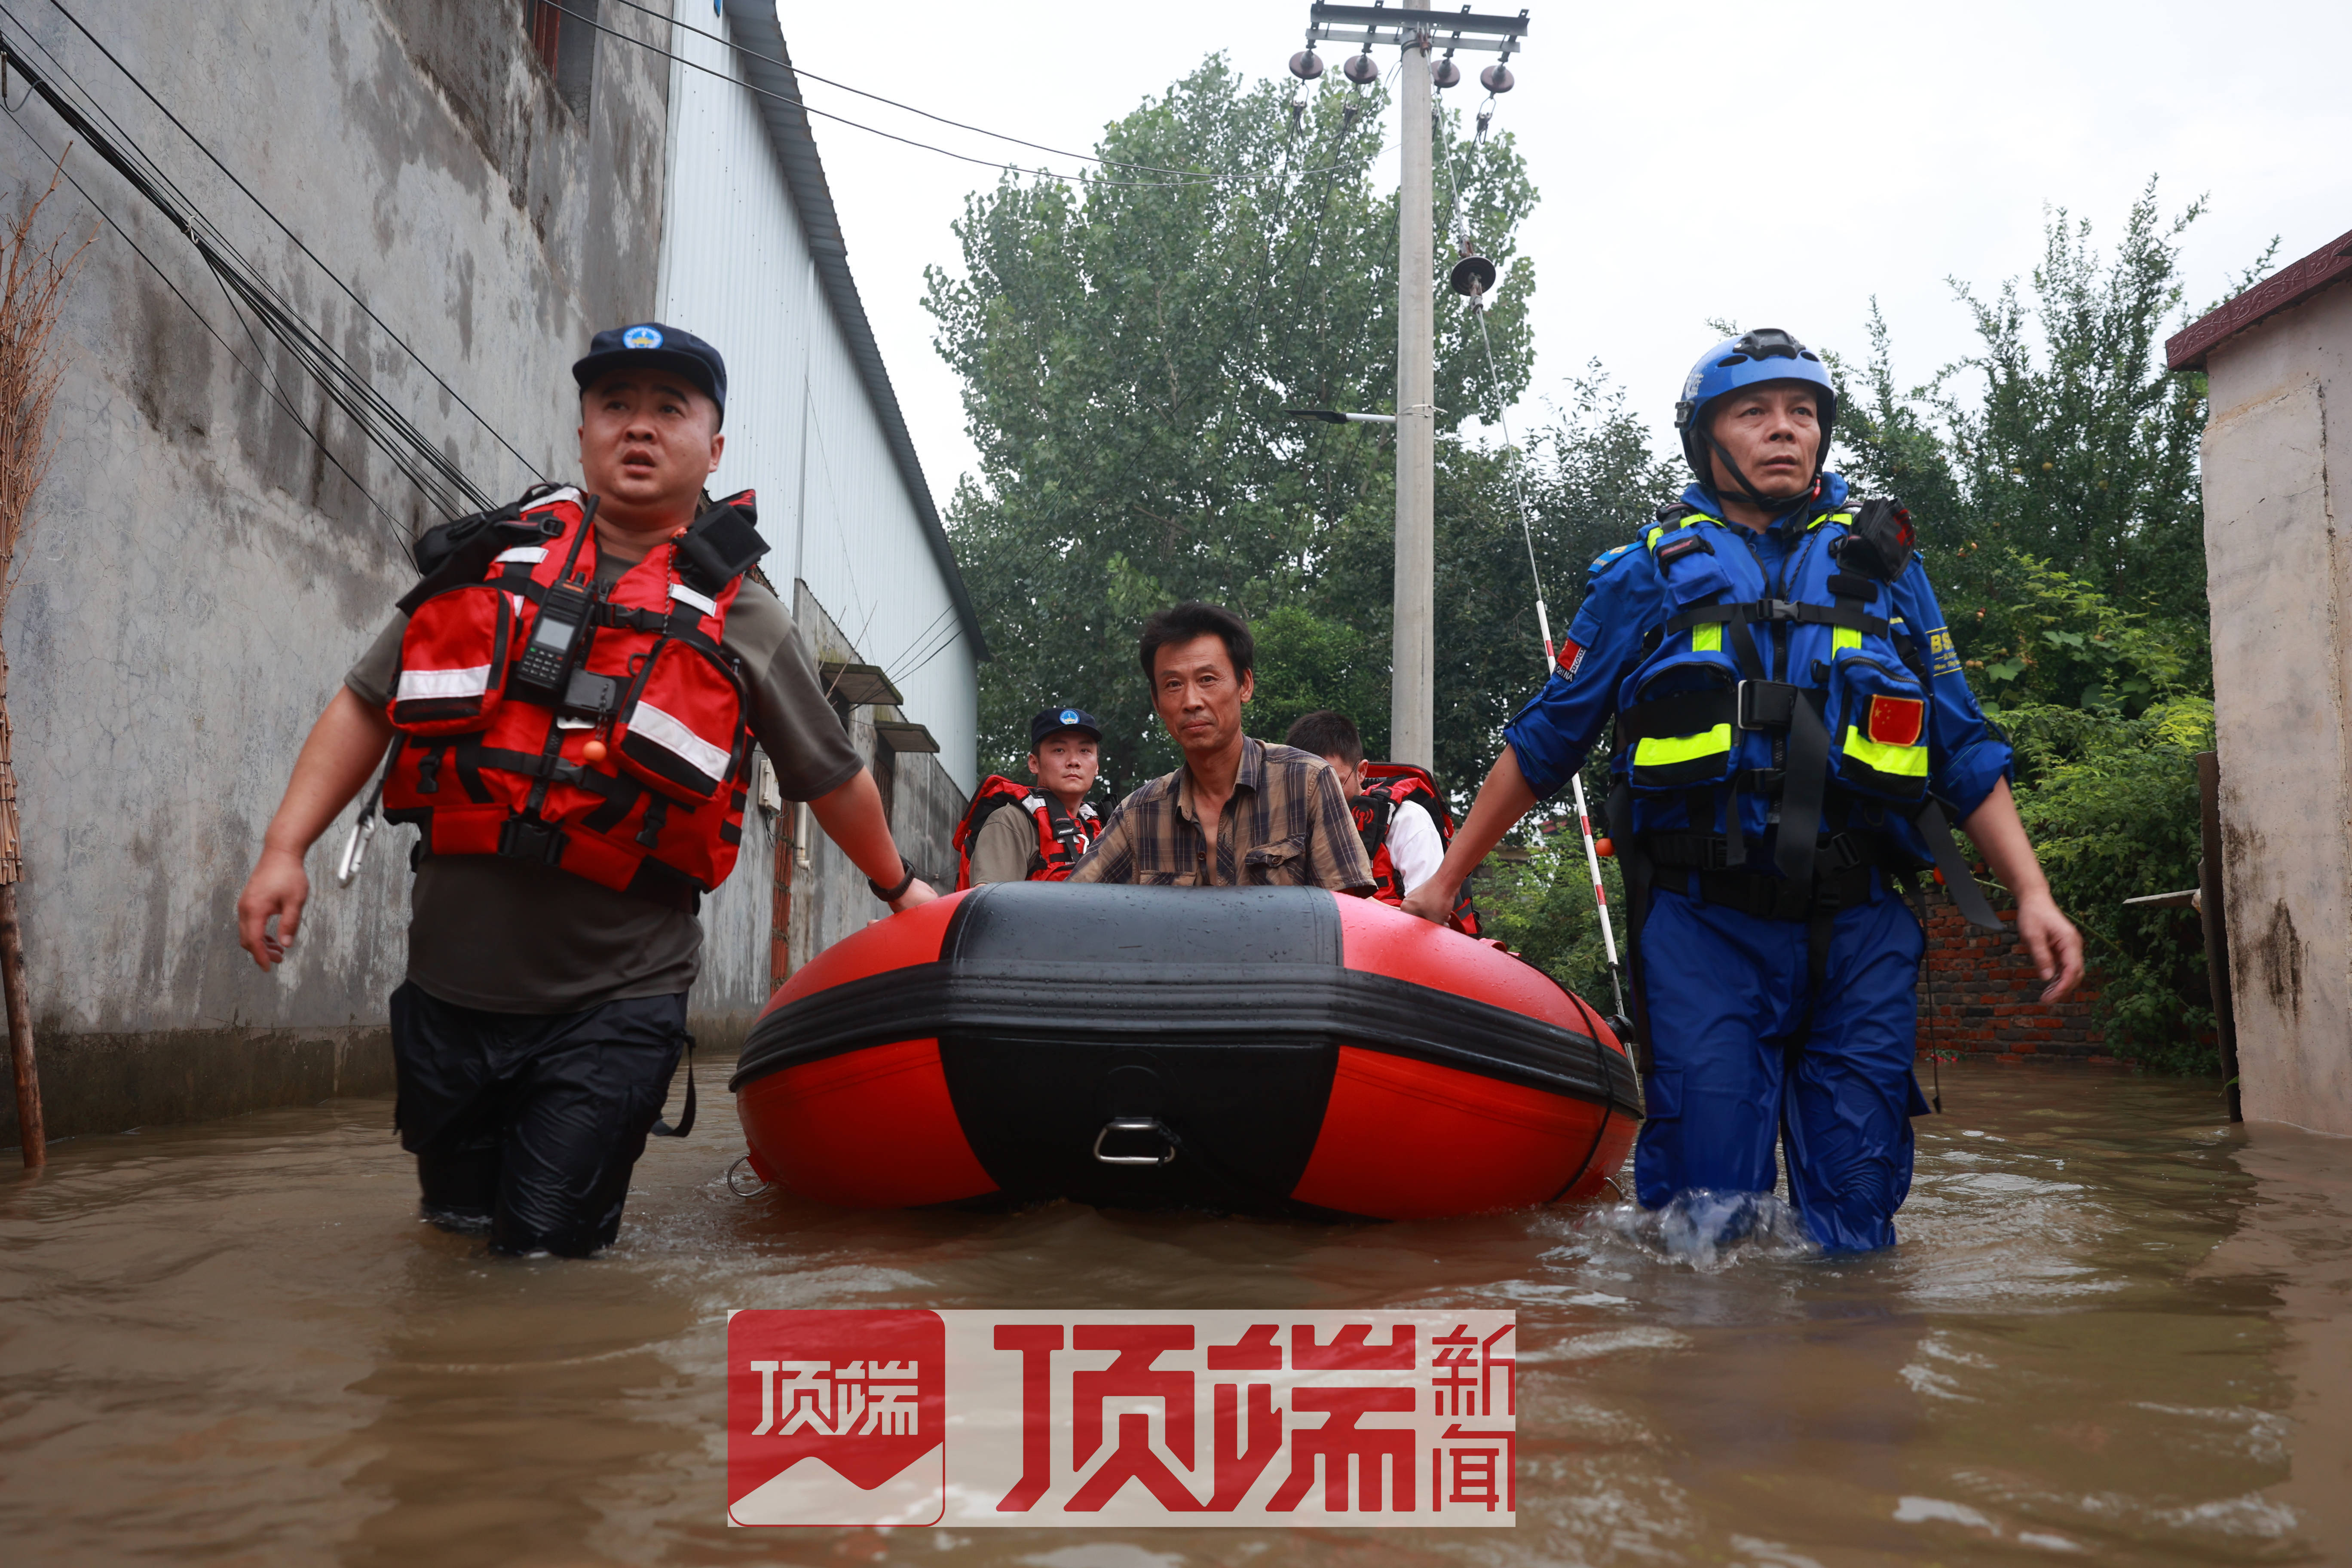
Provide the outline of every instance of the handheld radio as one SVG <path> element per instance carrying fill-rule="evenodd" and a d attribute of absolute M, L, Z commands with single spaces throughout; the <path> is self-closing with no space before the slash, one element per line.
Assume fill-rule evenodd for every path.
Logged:
<path fill-rule="evenodd" d="M 516 688 L 553 706 L 562 701 L 593 607 L 590 595 L 567 579 L 545 589 L 529 639 L 509 678 Z"/>

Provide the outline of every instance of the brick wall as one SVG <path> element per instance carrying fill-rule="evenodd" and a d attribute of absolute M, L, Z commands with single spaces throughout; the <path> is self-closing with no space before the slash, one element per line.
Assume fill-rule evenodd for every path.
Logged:
<path fill-rule="evenodd" d="M 1994 1061 L 2061 1060 L 2115 1066 L 2092 1016 L 2101 981 L 2095 972 L 2087 974 L 2081 988 L 2063 1002 L 2048 1005 L 2037 1000 L 2043 984 L 2020 939 L 1984 931 L 1969 924 L 1938 886 L 1927 894 L 1928 973 L 1922 973 L 1919 1050 Z M 2014 920 L 2014 910 L 2002 909 L 2003 919 Z"/>

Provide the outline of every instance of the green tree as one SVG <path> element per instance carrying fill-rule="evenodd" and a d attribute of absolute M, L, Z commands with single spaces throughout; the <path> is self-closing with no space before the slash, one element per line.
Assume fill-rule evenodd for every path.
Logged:
<path fill-rule="evenodd" d="M 1154 721 L 1132 653 L 1137 625 L 1150 611 L 1185 597 L 1223 602 L 1258 619 L 1286 606 L 1305 612 L 1268 627 L 1270 706 L 1344 702 L 1385 729 L 1386 586 L 1366 552 L 1392 509 L 1393 449 L 1375 427 L 1312 426 L 1284 416 L 1286 405 L 1382 410 L 1393 405 L 1397 201 L 1370 178 L 1379 144 L 1376 95 L 1327 84 L 1294 131 L 1281 88 L 1244 81 L 1214 58 L 1109 128 L 1097 149 L 1106 160 L 1200 174 L 1198 179 L 1112 169 L 1075 187 L 1007 180 L 971 199 L 959 225 L 962 269 L 928 275 L 940 351 L 960 374 L 980 472 L 952 498 L 949 523 L 996 657 L 982 671 L 982 761 L 1003 766 L 1025 752 L 1024 716 L 1049 698 L 1084 702 L 1106 721 L 1106 775 L 1115 792 L 1174 764 L 1174 752 Z M 1525 312 L 1536 279 L 1513 237 L 1536 196 L 1509 136 L 1463 143 L 1449 115 L 1439 125 L 1478 247 L 1505 269 L 1487 312 L 1501 383 L 1490 386 L 1475 321 L 1457 301 L 1440 309 L 1436 384 L 1442 431 L 1474 415 L 1492 418 L 1523 390 L 1533 353 Z M 1433 237 L 1454 227 L 1445 212 L 1433 210 Z M 1325 591 L 1342 556 L 1356 563 Z"/>
<path fill-rule="evenodd" d="M 2214 715 L 2209 689 L 2194 683 L 2205 667 L 2202 641 L 2180 638 L 2177 624 L 2120 609 L 2088 586 L 2038 562 L 2019 557 L 2011 562 L 2035 617 L 2079 642 L 2069 654 L 2100 671 L 2078 701 L 2021 697 L 1986 704 L 1989 715 L 2009 732 L 2018 756 L 2020 810 L 2058 900 L 2087 934 L 2087 959 L 2104 974 L 2101 1021 L 2118 1053 L 2168 1070 L 2210 1070 L 2218 1062 L 2206 1037 L 2214 1022 L 2200 928 L 2194 915 L 2176 909 L 2126 909 L 2125 900 L 2196 887 L 2201 849 L 2196 754 L 2213 746 Z"/>
<path fill-rule="evenodd" d="M 2098 674 L 2098 659 L 2071 658 L 2072 646 L 2050 642 L 2034 615 L 2018 616 L 2021 558 L 2042 563 L 2110 601 L 2181 628 L 2201 627 L 2207 616 L 2198 448 L 2206 412 L 2204 376 L 2167 374 L 2160 345 L 2181 312 L 2179 237 L 2203 211 L 2197 202 L 2165 218 L 2152 179 L 2130 208 L 2112 259 L 2093 247 L 2091 225 L 2059 209 L 2046 223 L 2043 258 L 2030 276 L 2031 302 L 2013 279 L 1987 297 L 1958 279 L 1951 285 L 1972 316 L 1980 348 L 1917 387 L 1902 391 L 1895 375 L 1889 330 L 1873 304 L 1870 355 L 1859 373 L 1841 363 L 1840 467 L 1872 488 L 1902 495 L 1920 520 L 1922 546 L 1960 653 L 2000 684 L 2033 671 L 2041 697 L 2074 700 Z M 2206 668 L 2201 633 L 2195 636 L 2195 667 Z"/>

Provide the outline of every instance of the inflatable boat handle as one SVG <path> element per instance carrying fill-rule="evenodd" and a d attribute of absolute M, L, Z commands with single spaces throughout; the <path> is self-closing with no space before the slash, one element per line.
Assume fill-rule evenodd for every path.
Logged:
<path fill-rule="evenodd" d="M 1176 1150 L 1173 1136 L 1154 1118 L 1121 1118 L 1108 1122 L 1097 1135 L 1093 1147 L 1094 1158 L 1100 1163 L 1121 1165 L 1163 1165 L 1175 1159 Z M 1160 1155 L 1118 1155 L 1105 1153 L 1103 1146 L 1106 1140 L 1113 1131 L 1127 1132 L 1147 1132 L 1158 1135 L 1168 1146 Z"/>

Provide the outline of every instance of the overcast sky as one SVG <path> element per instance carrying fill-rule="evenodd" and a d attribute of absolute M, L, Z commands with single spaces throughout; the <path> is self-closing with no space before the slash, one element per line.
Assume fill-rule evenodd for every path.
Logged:
<path fill-rule="evenodd" d="M 1496 122 L 1517 136 L 1542 199 L 1520 239 L 1537 267 L 1535 378 L 1518 418 L 1533 418 L 1594 357 L 1664 433 L 1684 372 L 1710 342 L 1709 318 L 1789 328 L 1808 342 L 1862 357 L 1872 295 L 1892 324 L 1899 376 L 1916 382 L 1973 347 L 1969 318 L 1945 279 L 1991 289 L 2035 266 L 2047 207 L 2067 207 L 2109 242 L 2151 174 L 2168 214 L 2201 195 L 2210 206 L 2184 239 L 2189 303 L 2211 303 L 2276 235 L 2288 262 L 2352 228 L 2352 4 L 2235 4 L 1728 5 L 1616 6 L 1528 0 L 1532 32 Z M 906 0 L 884 8 L 780 0 L 780 18 L 795 63 L 827 76 L 1038 142 L 1089 151 L 1102 128 L 1215 51 L 1249 75 L 1276 75 L 1303 41 L 1307 0 L 1189 0 L 1185 5 Z M 921 300 L 925 265 L 959 265 L 950 224 L 992 173 L 821 120 L 815 129 L 858 284 L 936 498 L 943 507 L 972 459 L 955 380 L 937 355 Z M 986 158 L 1039 157 L 809 83 L 811 105 Z M 1454 106 L 1475 108 L 1475 59 Z M 1380 180 L 1395 179 L 1393 113 Z"/>

